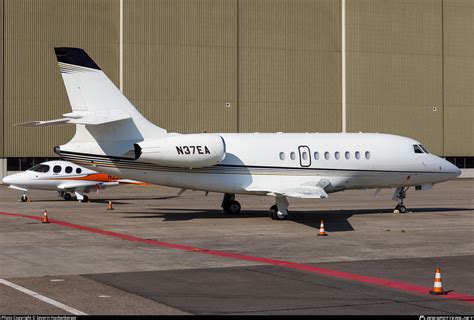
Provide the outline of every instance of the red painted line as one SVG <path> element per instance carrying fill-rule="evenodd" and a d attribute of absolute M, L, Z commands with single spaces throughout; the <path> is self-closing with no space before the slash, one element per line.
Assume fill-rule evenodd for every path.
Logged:
<path fill-rule="evenodd" d="M 347 280 L 376 285 L 409 292 L 423 295 L 427 295 L 432 288 L 424 287 L 409 283 L 368 276 L 314 266 L 282 260 L 260 257 L 244 255 L 233 253 L 189 246 L 154 240 L 150 240 L 130 235 L 99 229 L 58 220 L 49 219 L 50 223 L 70 228 L 108 236 L 125 240 L 135 242 L 185 251 L 224 257 L 234 259 L 261 263 L 279 266 L 297 270 L 315 273 L 337 278 Z M 474 296 L 460 293 L 450 292 L 448 295 L 438 296 L 444 298 L 458 300 L 474 304 Z M 21 217 L 41 221 L 42 217 L 29 215 L 0 212 L 3 215 L 15 217 Z"/>

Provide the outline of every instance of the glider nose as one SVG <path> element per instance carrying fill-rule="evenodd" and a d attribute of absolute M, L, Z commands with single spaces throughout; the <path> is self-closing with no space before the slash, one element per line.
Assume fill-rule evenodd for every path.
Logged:
<path fill-rule="evenodd" d="M 5 177 L 4 177 L 2 181 L 4 183 L 2 184 L 10 185 L 12 181 L 12 180 L 11 176 L 7 176 Z"/>
<path fill-rule="evenodd" d="M 21 179 L 18 179 L 22 177 L 23 173 L 21 172 L 22 173 L 18 173 L 7 176 L 3 178 L 2 182 L 7 185 L 14 185 L 19 183 Z"/>

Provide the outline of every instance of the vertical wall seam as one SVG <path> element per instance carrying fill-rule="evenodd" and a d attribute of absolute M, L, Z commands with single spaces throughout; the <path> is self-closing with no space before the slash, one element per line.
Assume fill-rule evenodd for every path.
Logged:
<path fill-rule="evenodd" d="M 5 142 L 6 144 L 5 137 L 5 108 L 6 110 L 5 101 L 5 39 L 5 0 L 2 0 L 2 123 L 3 121 L 2 128 L 2 137 L 3 141 L 2 146 L 2 158 L 6 158 L 5 155 Z"/>
<path fill-rule="evenodd" d="M 236 76 L 237 79 L 236 84 L 236 118 L 237 132 L 240 132 L 240 38 L 240 34 L 239 27 L 240 29 L 239 17 L 240 19 L 239 12 L 239 0 L 236 0 L 236 27 L 237 25 L 236 34 L 236 61 L 236 71 L 237 69 Z"/>
<path fill-rule="evenodd" d="M 346 118 L 346 35 L 345 28 L 346 30 L 345 19 L 345 0 L 341 0 L 341 58 L 341 97 L 342 119 L 342 132 L 346 132 L 347 127 Z"/>
<path fill-rule="evenodd" d="M 441 20 L 442 18 L 441 30 L 442 34 L 441 41 L 442 50 L 441 55 L 442 71 L 441 69 L 442 83 L 442 154 L 444 157 L 446 156 L 445 151 L 445 105 L 446 107 L 445 98 L 445 76 L 444 72 L 445 68 L 444 53 L 445 50 L 444 45 L 444 22 L 445 24 L 444 17 L 444 0 L 441 0 Z"/>
<path fill-rule="evenodd" d="M 123 92 L 123 0 L 119 0 L 119 83 L 120 91 Z"/>

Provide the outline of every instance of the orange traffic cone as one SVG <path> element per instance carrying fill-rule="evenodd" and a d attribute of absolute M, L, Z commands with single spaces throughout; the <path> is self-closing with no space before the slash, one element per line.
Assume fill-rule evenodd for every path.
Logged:
<path fill-rule="evenodd" d="M 44 214 L 43 216 L 42 223 L 49 223 L 48 217 L 47 214 L 47 210 L 44 210 Z"/>
<path fill-rule="evenodd" d="M 112 206 L 112 201 L 109 200 L 107 210 L 114 210 Z"/>
<path fill-rule="evenodd" d="M 447 293 L 447 292 L 443 290 L 441 276 L 441 272 L 440 268 L 436 268 L 434 284 L 433 291 L 432 289 L 429 293 L 433 295 L 446 295 Z"/>
<path fill-rule="evenodd" d="M 324 226 L 324 223 L 322 219 L 320 225 L 320 233 L 319 231 L 318 236 L 325 236 L 329 235 L 325 232 Z"/>

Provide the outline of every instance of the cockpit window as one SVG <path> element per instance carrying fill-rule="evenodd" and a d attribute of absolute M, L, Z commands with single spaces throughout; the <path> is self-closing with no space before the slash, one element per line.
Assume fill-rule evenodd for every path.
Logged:
<path fill-rule="evenodd" d="M 421 149 L 419 145 L 413 145 L 414 149 L 414 152 L 419 154 L 423 154 L 424 153 L 422 149 Z"/>
<path fill-rule="evenodd" d="M 49 165 L 39 164 L 35 166 L 34 166 L 31 168 L 29 170 L 37 172 L 43 172 L 41 173 L 48 172 L 50 168 L 50 166 Z"/>
<path fill-rule="evenodd" d="M 425 153 L 429 154 L 430 153 L 424 146 L 420 144 L 419 146 Z"/>

